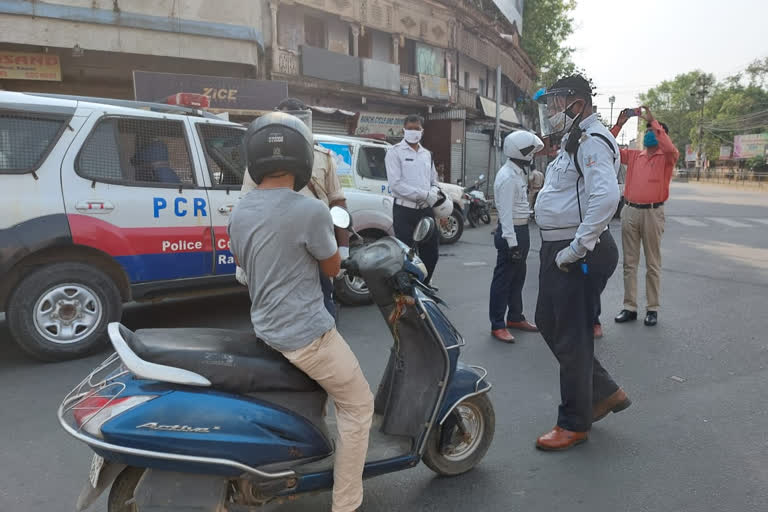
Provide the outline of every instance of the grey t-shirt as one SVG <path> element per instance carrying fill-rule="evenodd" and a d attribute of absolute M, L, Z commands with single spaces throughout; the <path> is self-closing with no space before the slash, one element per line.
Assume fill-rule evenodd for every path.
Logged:
<path fill-rule="evenodd" d="M 280 189 L 255 189 L 242 198 L 232 212 L 228 229 L 231 241 L 231 250 L 248 276 L 248 285 L 251 301 L 251 319 L 256 335 L 274 348 L 281 351 L 293 351 L 304 347 L 334 327 L 334 320 L 325 307 L 319 277 L 318 261 L 332 257 L 337 250 L 332 221 L 328 207 L 320 201 L 284 188 Z"/>

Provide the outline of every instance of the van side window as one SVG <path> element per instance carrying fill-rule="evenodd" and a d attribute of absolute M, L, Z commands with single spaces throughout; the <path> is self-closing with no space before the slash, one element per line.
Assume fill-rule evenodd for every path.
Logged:
<path fill-rule="evenodd" d="M 387 180 L 386 168 L 385 166 L 386 148 L 372 147 L 361 146 L 358 158 L 357 169 L 359 175 L 367 178 L 379 180 Z"/>
<path fill-rule="evenodd" d="M 34 171 L 39 167 L 60 136 L 67 123 L 68 118 L 42 116 L 11 112 L 1 112 L 0 117 L 0 174 L 20 174 Z"/>
<path fill-rule="evenodd" d="M 129 118 L 106 118 L 98 123 L 82 148 L 75 165 L 76 172 L 83 178 L 111 183 L 152 186 L 158 185 L 195 186 L 194 171 L 191 160 L 183 123 L 179 121 Z"/>
<path fill-rule="evenodd" d="M 245 130 L 228 126 L 209 124 L 198 124 L 198 128 L 205 152 L 207 165 L 210 173 L 213 185 L 224 187 L 231 186 L 240 188 L 243 182 L 245 170 L 245 159 L 242 151 L 242 147 Z"/>

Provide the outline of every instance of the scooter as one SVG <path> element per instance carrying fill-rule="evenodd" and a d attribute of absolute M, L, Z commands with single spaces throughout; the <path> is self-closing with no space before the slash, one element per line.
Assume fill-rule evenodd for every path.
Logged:
<path fill-rule="evenodd" d="M 469 201 L 467 218 L 471 227 L 476 227 L 481 221 L 486 224 L 490 224 L 491 220 L 490 211 L 490 204 L 485 195 L 479 188 L 485 183 L 485 175 L 480 175 L 473 185 L 465 188 L 464 193 L 464 197 Z"/>
<path fill-rule="evenodd" d="M 333 480 L 335 420 L 325 415 L 327 396 L 324 389 L 249 332 L 213 329 L 146 329 L 133 332 L 119 323 L 111 323 L 108 334 L 116 352 L 95 369 L 61 402 L 57 418 L 67 433 L 88 445 L 94 452 L 88 480 L 77 503 L 77 511 L 86 510 L 109 487 L 108 512 L 167 512 L 173 510 L 203 512 L 245 512 L 294 499 L 301 494 L 332 489 Z M 364 474 L 366 478 L 412 468 L 422 461 L 439 475 L 459 475 L 475 467 L 485 455 L 494 437 L 495 413 L 487 393 L 491 388 L 484 368 L 462 364 L 459 355 L 465 341 L 441 310 L 436 290 L 423 283 L 427 270 L 416 253 L 418 242 L 429 238 L 437 227 L 432 219 L 423 219 L 414 232 L 415 247 L 410 249 L 394 237 L 383 238 L 355 253 L 345 263 L 346 272 L 365 279 L 373 299 L 387 323 L 394 341 L 384 376 L 376 395 L 374 416 Z M 335 225 L 345 228 L 352 224 L 347 211 L 334 208 Z"/>

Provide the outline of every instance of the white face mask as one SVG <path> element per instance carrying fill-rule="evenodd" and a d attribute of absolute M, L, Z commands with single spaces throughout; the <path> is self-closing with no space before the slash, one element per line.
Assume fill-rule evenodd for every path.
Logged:
<path fill-rule="evenodd" d="M 423 130 L 404 130 L 404 138 L 407 143 L 412 144 L 416 144 L 420 142 L 423 134 Z"/>

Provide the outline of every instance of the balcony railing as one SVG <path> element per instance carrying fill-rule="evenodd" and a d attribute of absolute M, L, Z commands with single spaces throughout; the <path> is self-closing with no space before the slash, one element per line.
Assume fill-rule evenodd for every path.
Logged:
<path fill-rule="evenodd" d="M 400 73 L 401 92 L 410 96 L 420 96 L 420 89 L 419 80 L 418 76 Z"/>
<path fill-rule="evenodd" d="M 458 89 L 458 105 L 466 108 L 477 109 L 477 93 L 468 90 L 460 87 Z"/>
<path fill-rule="evenodd" d="M 291 75 L 299 75 L 299 57 L 298 52 L 291 50 L 280 48 L 277 52 L 277 62 L 273 64 L 273 70 L 280 74 Z"/>

